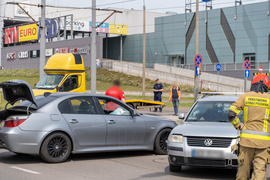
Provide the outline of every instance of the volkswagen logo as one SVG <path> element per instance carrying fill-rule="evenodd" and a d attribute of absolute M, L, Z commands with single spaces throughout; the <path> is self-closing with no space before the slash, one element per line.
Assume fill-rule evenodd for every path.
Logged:
<path fill-rule="evenodd" d="M 209 139 L 209 138 L 204 141 L 205 146 L 211 146 L 213 143 L 212 139 Z"/>

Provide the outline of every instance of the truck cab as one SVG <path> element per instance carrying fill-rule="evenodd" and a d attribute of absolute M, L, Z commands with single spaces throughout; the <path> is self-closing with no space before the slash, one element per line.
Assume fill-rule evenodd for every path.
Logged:
<path fill-rule="evenodd" d="M 85 92 L 85 71 L 84 62 L 82 56 L 79 54 L 71 54 L 73 53 L 63 54 L 59 53 L 54 55 L 49 58 L 44 69 L 44 70 L 46 74 L 35 86 L 33 90 L 34 95 L 37 96 L 45 93 L 46 92 L 52 93 L 59 92 Z"/>

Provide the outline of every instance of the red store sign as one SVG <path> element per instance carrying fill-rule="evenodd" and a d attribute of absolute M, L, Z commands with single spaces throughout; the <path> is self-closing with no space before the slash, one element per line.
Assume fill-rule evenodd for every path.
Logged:
<path fill-rule="evenodd" d="M 11 52 L 13 53 L 7 53 L 6 59 L 8 60 L 12 60 L 16 59 L 16 52 Z"/>

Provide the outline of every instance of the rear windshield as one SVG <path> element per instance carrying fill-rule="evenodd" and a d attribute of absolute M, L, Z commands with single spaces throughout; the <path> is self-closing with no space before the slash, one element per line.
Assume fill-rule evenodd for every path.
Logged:
<path fill-rule="evenodd" d="M 48 96 L 46 97 L 42 95 L 41 96 L 37 96 L 36 95 L 35 100 L 37 104 L 38 108 L 34 105 L 33 104 L 29 107 L 32 109 L 36 109 L 35 110 L 39 108 L 41 108 L 49 102 L 50 102 L 56 99 L 58 97 L 54 96 Z M 27 108 L 31 103 L 31 102 L 26 100 L 16 105 L 9 109 L 12 110 L 26 110 Z"/>
<path fill-rule="evenodd" d="M 186 120 L 187 121 L 208 121 L 225 122 L 229 122 L 228 116 L 228 112 L 230 107 L 233 102 L 227 101 L 221 102 L 223 101 L 213 102 L 205 102 L 199 101 L 197 103 L 189 114 Z M 241 110 L 241 112 L 238 116 L 242 123 L 243 117 L 243 113 Z"/>

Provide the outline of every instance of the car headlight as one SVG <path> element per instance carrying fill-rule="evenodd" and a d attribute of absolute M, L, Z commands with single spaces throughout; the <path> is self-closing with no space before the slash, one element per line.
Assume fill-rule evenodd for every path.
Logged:
<path fill-rule="evenodd" d="M 168 141 L 174 143 L 183 143 L 183 136 L 181 135 L 173 135 L 173 134 L 169 136 Z"/>

